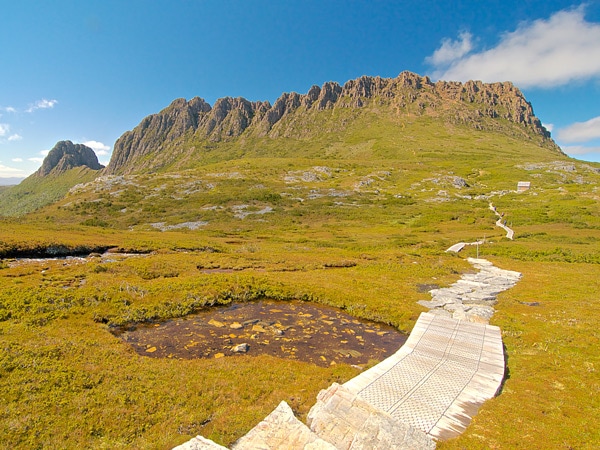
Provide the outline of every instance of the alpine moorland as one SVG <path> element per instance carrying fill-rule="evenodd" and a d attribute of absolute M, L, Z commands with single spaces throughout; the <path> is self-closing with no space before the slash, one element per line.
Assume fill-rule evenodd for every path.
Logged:
<path fill-rule="evenodd" d="M 501 268 L 522 272 L 521 282 L 500 295 L 491 323 L 501 327 L 506 355 L 506 378 L 500 395 L 485 403 L 462 437 L 437 444 L 439 448 L 597 448 L 600 443 L 600 189 L 600 164 L 574 160 L 562 153 L 519 90 L 510 83 L 434 82 L 406 71 L 393 79 L 371 77 L 313 87 L 305 94 L 285 93 L 273 104 L 226 97 L 210 105 L 200 98 L 178 99 L 117 139 L 110 164 L 102 168 L 89 148 L 66 141 L 59 142 L 38 171 L 19 185 L 0 192 L 0 448 L 170 448 L 200 434 L 226 446 L 237 440 L 285 399 L 303 420 L 320 390 L 353 377 L 363 369 L 348 363 L 321 367 L 307 362 L 264 355 L 194 359 L 154 358 L 141 355 L 111 332 L 120 327 L 152 324 L 220 305 L 264 299 L 309 301 L 342 309 L 351 316 L 387 323 L 408 334 L 423 308 L 416 301 L 430 298 L 423 286 L 447 286 L 472 269 L 466 259 L 477 254 Z M 497 226 L 491 202 L 515 232 L 513 241 Z M 457 254 L 445 252 L 453 243 L 484 241 Z M 517 191 L 517 182 L 530 182 L 529 190 Z"/>

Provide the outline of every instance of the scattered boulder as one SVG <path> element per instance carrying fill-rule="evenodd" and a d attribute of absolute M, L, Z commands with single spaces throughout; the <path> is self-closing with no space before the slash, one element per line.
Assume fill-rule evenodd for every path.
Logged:
<path fill-rule="evenodd" d="M 285 449 L 312 450 L 336 450 L 336 447 L 323 440 L 295 417 L 293 412 L 289 405 L 283 400 L 274 411 L 245 435 L 233 444 L 231 448 L 235 450 L 278 449 L 287 448 Z"/>
<path fill-rule="evenodd" d="M 246 353 L 248 352 L 250 347 L 248 343 L 243 343 L 238 345 L 237 345 L 232 348 L 232 352 L 235 353 Z"/>
<path fill-rule="evenodd" d="M 200 435 L 172 449 L 173 450 L 227 450 L 227 448 L 217 444 L 214 442 Z"/>

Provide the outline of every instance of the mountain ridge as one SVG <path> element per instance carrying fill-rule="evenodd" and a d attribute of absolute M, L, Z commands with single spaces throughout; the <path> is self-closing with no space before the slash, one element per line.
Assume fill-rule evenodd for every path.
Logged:
<path fill-rule="evenodd" d="M 497 83 L 432 81 L 428 78 L 409 72 L 401 72 L 397 78 L 388 78 L 363 76 L 346 82 L 343 86 L 335 82 L 326 82 L 320 87 L 312 86 L 306 94 L 284 93 L 272 105 L 267 101 L 252 102 L 241 97 L 226 97 L 216 100 L 213 106 L 197 96 L 188 101 L 182 98 L 177 99 L 161 111 L 146 117 L 132 130 L 125 132 L 115 143 L 112 158 L 105 170 L 105 174 L 130 173 L 138 168 L 142 159 L 159 153 L 171 145 L 179 146 L 179 152 L 190 141 L 216 144 L 233 141 L 244 136 L 256 138 L 311 138 L 310 126 L 300 132 L 294 125 L 302 115 L 335 109 L 376 110 L 402 115 L 443 117 L 446 122 L 470 126 L 481 130 L 498 128 L 489 121 L 504 121 L 520 127 L 519 133 L 537 139 L 540 144 L 558 153 L 563 154 L 534 113 L 532 107 L 519 89 L 509 82 Z M 152 162 L 144 163 L 152 168 Z"/>

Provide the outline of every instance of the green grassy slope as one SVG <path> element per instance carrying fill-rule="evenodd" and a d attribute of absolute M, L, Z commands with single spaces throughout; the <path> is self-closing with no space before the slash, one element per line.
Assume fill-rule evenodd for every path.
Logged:
<path fill-rule="evenodd" d="M 15 448 L 49 447 L 170 448 L 200 433 L 226 446 L 250 429 L 284 399 L 304 419 L 319 390 L 353 377 L 358 369 L 344 365 L 318 368 L 303 362 L 279 360 L 268 356 L 188 361 L 151 359 L 140 356 L 110 333 L 110 326 L 182 316 L 205 306 L 267 297 L 310 300 L 339 307 L 356 316 L 380 320 L 409 332 L 422 310 L 420 284 L 449 285 L 471 268 L 465 259 L 476 252 L 472 247 L 457 255 L 444 253 L 454 242 L 487 239 L 479 253 L 501 267 L 525 274 L 516 287 L 502 294 L 491 322 L 502 327 L 509 373 L 502 395 L 485 404 L 467 432 L 456 440 L 440 444 L 440 448 L 478 448 L 549 447 L 594 448 L 600 441 L 598 433 L 598 331 L 600 240 L 600 166 L 572 160 L 504 128 L 493 133 L 430 117 L 360 115 L 352 119 L 353 126 L 332 130 L 333 121 L 310 121 L 321 131 L 308 138 L 247 137 L 217 145 L 188 139 L 177 157 L 160 162 L 160 168 L 123 176 L 103 176 L 77 188 L 56 202 L 17 219 L 4 218 L 0 225 L 0 250 L 4 254 L 49 246 L 73 248 L 104 246 L 152 253 L 112 262 L 91 258 L 84 262 L 46 261 L 14 266 L 10 259 L 0 264 L 0 403 L 0 446 Z M 505 238 L 488 206 L 492 201 L 516 232 L 514 242 Z M 514 192 L 518 181 L 532 181 L 531 190 L 521 193 Z M 204 274 L 200 268 L 221 268 L 223 273 Z"/>
<path fill-rule="evenodd" d="M 25 214 L 52 203 L 60 199 L 74 186 L 80 183 L 85 183 L 92 180 L 97 176 L 98 172 L 85 167 L 78 167 L 59 174 L 54 173 L 44 177 L 40 177 L 33 175 L 24 180 L 19 184 L 8 189 L 4 189 L 0 190 L 0 216 L 17 216 Z"/>

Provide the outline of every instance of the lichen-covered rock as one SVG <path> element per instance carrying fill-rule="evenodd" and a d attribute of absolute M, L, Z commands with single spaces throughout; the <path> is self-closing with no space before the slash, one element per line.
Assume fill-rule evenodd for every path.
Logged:
<path fill-rule="evenodd" d="M 220 445 L 202 436 L 198 436 L 178 446 L 173 448 L 172 450 L 227 450 L 227 448 Z"/>
<path fill-rule="evenodd" d="M 292 410 L 286 402 L 282 401 L 274 411 L 270 414 L 260 423 L 232 445 L 232 450 L 254 450 L 258 449 L 269 450 L 285 449 L 302 450 L 336 450 L 336 447 L 325 441 L 315 434 L 305 425 L 295 417 Z"/>

